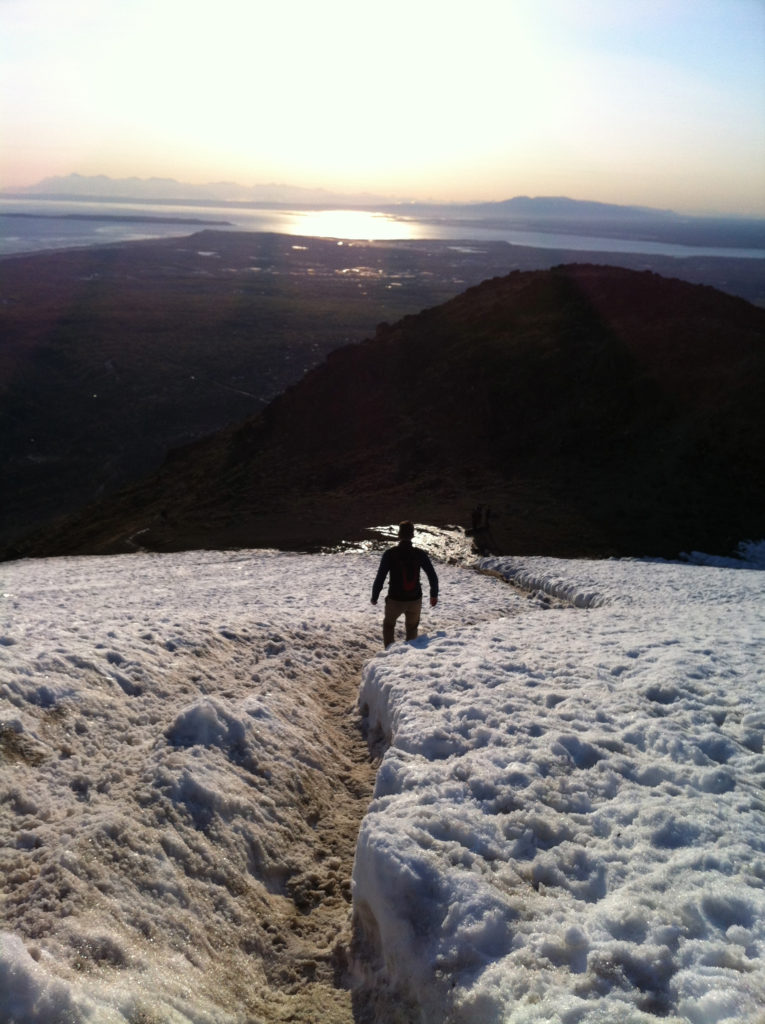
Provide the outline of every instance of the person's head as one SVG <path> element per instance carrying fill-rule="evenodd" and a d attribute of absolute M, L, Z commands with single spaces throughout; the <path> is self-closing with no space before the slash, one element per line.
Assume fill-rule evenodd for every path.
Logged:
<path fill-rule="evenodd" d="M 409 520 L 400 522 L 398 529 L 398 534 L 399 540 L 411 542 L 414 536 L 415 529 L 413 523 Z"/>

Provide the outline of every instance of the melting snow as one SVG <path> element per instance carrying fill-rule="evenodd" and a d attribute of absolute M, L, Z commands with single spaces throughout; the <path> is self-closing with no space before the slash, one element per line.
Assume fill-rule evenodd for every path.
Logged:
<path fill-rule="evenodd" d="M 279 975 L 280 955 L 309 969 L 349 937 L 336 930 L 313 950 L 296 932 L 333 901 L 350 912 L 348 887 L 322 826 L 353 768 L 325 711 L 345 683 L 359 690 L 374 751 L 382 754 L 374 796 L 361 825 L 353 874 L 355 982 L 374 990 L 380 1022 L 388 1011 L 429 1024 L 528 1022 L 762 1021 L 765 1002 L 765 849 L 763 656 L 765 592 L 763 573 L 730 566 L 628 561 L 485 560 L 490 576 L 440 563 L 440 605 L 424 612 L 423 637 L 380 652 L 380 610 L 368 604 L 378 554 L 287 555 L 270 552 L 195 553 L 48 560 L 0 565 L 0 876 L 4 894 L 0 938 L 0 1019 L 11 1022 L 233 1021 L 290 1019 L 289 979 Z M 320 882 L 314 861 L 317 834 L 328 845 Z"/>
<path fill-rule="evenodd" d="M 761 571 L 634 561 L 569 561 L 484 559 L 482 566 L 566 603 L 401 644 L 366 665 L 360 697 L 372 728 L 389 745 L 377 777 L 374 800 L 362 824 L 354 871 L 354 901 L 369 964 L 367 984 L 387 985 L 392 999 L 422 1007 L 427 1022 L 619 1021 L 680 1020 L 698 1023 L 765 1020 L 765 821 L 763 735 L 765 731 L 765 585 Z"/>

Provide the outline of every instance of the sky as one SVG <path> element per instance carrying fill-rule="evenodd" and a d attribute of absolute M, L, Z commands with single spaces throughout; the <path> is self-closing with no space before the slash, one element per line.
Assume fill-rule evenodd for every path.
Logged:
<path fill-rule="evenodd" d="M 0 564 L 0 893 L 0 1019 L 35 1024 L 114 1024 L 159 1019 L 185 1024 L 243 1024 L 244 1020 L 350 1022 L 352 997 L 332 980 L 351 936 L 349 895 L 359 922 L 354 975 L 377 986 L 377 1020 L 401 1019 L 403 991 L 420 1005 L 422 1021 L 458 1024 L 734 1023 L 761 1020 L 765 996 L 765 815 L 763 800 L 765 545 L 745 545 L 748 563 L 696 556 L 693 565 L 633 560 L 488 559 L 484 575 L 437 558 L 459 549 L 459 532 L 419 528 L 414 542 L 431 549 L 440 581 L 437 607 L 425 603 L 418 639 L 382 650 L 381 607 L 369 604 L 379 551 L 313 555 L 241 550 L 27 560 Z M 374 763 L 357 725 L 356 702 L 367 716 Z"/>
<path fill-rule="evenodd" d="M 554 195 L 697 212 L 765 215 L 765 0 L 475 0 L 467 6 L 445 5 L 437 0 L 391 0 L 383 6 L 351 0 L 218 0 L 213 4 L 158 0 L 0 0 L 0 189 L 29 185 L 51 175 L 159 176 L 197 183 L 229 180 L 249 185 L 273 183 L 439 201 L 499 200 L 521 194 Z"/>

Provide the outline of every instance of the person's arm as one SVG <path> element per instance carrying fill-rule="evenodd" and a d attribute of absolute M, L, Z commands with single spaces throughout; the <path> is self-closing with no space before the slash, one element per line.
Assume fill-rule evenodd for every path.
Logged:
<path fill-rule="evenodd" d="M 379 568 L 373 584 L 371 603 L 376 604 L 383 586 L 384 582 L 389 570 L 389 555 L 387 551 L 382 555 Z"/>
<path fill-rule="evenodd" d="M 425 572 L 429 582 L 430 588 L 430 602 L 431 606 L 437 605 L 439 587 L 439 583 L 437 575 L 430 559 L 426 552 L 421 550 L 420 558 L 421 562 L 421 566 Z"/>

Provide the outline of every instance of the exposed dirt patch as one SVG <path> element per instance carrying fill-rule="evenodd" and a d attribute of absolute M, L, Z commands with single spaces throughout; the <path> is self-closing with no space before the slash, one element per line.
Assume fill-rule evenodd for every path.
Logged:
<path fill-rule="evenodd" d="M 5 725 L 0 725 L 0 762 L 24 762 L 30 765 L 38 765 L 44 758 L 44 753 L 36 748 L 27 738 L 15 732 L 15 730 Z"/>

